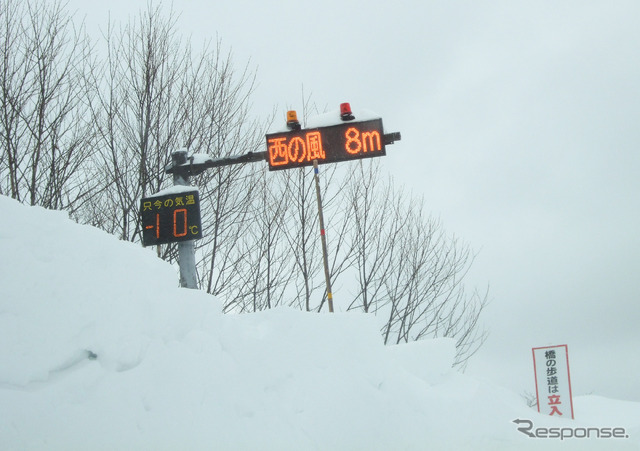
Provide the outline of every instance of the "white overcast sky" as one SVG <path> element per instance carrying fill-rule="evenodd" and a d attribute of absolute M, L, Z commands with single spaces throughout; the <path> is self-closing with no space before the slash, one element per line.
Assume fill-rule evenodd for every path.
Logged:
<path fill-rule="evenodd" d="M 249 66 L 257 70 L 259 84 L 253 100 L 255 116 L 266 117 L 275 106 L 283 118 L 287 108 L 302 109 L 302 88 L 319 106 L 334 109 L 343 101 L 381 114 L 387 131 L 401 131 L 403 139 L 389 148 L 383 164 L 396 179 L 424 197 L 428 210 L 441 219 L 445 229 L 468 243 L 479 254 L 468 280 L 481 288 L 489 284 L 492 302 L 483 318 L 491 337 L 467 371 L 520 392 L 534 391 L 531 347 L 567 343 L 575 395 L 589 393 L 640 401 L 640 176 L 640 2 L 636 1 L 358 1 L 222 1 L 175 0 L 172 7 L 181 14 L 179 29 L 196 44 L 217 37 L 232 51 L 239 70 L 250 59 Z M 146 7 L 146 0 L 70 1 L 69 7 L 94 30 L 105 24 L 109 10 L 115 20 L 125 20 Z"/>

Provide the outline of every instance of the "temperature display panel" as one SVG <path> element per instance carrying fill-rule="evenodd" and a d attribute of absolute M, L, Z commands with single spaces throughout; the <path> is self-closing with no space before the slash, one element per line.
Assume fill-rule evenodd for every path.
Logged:
<path fill-rule="evenodd" d="M 199 199 L 198 191 L 189 191 L 141 199 L 140 211 L 142 227 L 143 246 L 147 246 L 198 239 L 202 237 L 202 232 Z"/>
<path fill-rule="evenodd" d="M 270 170 L 278 170 L 312 165 L 315 159 L 320 164 L 386 155 L 382 119 L 375 119 L 361 122 L 347 122 L 331 126 L 276 133 L 266 135 L 269 167 Z"/>

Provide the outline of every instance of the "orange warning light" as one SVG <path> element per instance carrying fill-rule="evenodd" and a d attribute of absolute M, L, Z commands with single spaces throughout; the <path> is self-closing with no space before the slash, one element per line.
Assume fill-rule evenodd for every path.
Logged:
<path fill-rule="evenodd" d="M 300 130 L 301 126 L 297 118 L 297 114 L 295 110 L 291 110 L 287 112 L 287 123 L 286 121 L 287 127 L 291 130 Z"/>

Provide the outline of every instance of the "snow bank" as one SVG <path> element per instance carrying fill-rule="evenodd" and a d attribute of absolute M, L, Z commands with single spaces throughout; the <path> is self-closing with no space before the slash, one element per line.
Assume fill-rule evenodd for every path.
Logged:
<path fill-rule="evenodd" d="M 311 314 L 284 308 L 254 314 L 222 315 L 218 300 L 201 292 L 178 288 L 175 269 L 155 257 L 153 251 L 117 239 L 91 227 L 74 224 L 61 213 L 26 207 L 0 196 L 0 211 L 5 219 L 0 225 L 0 275 L 0 450 L 48 449 L 135 450 L 260 450 L 531 449 L 637 449 L 640 443 L 640 405 L 592 397 L 576 400 L 577 421 L 543 417 L 525 406 L 521 397 L 498 386 L 461 375 L 450 369 L 455 349 L 452 340 L 442 339 L 384 348 L 374 318 L 360 314 Z M 530 438 L 518 431 L 512 419 L 529 418 L 539 427 L 565 427 L 569 425 L 625 426 L 630 439 L 557 441 Z"/>

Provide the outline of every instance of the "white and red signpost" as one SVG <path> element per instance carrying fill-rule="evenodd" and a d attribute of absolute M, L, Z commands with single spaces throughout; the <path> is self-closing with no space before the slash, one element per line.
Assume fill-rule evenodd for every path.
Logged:
<path fill-rule="evenodd" d="M 552 416 L 575 418 L 574 417 L 568 355 L 568 349 L 567 345 L 557 345 L 544 347 L 532 348 L 534 364 L 534 369 L 536 384 L 536 393 L 538 412 Z"/>

